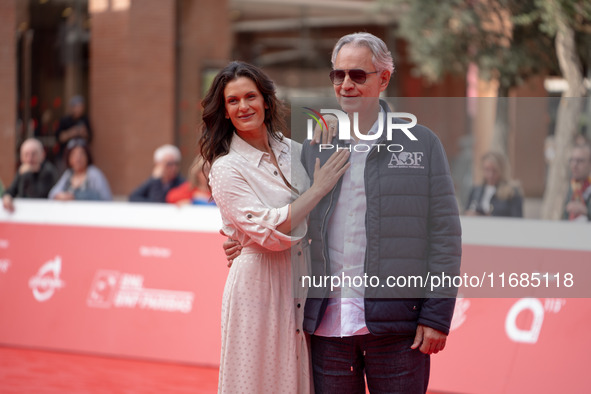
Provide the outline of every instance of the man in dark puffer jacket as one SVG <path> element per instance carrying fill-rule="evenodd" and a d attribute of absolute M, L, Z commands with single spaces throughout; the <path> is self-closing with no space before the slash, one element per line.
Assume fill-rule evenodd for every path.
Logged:
<path fill-rule="evenodd" d="M 311 337 L 315 389 L 317 393 L 364 393 L 364 374 L 371 392 L 426 393 L 429 377 L 430 355 L 444 349 L 454 308 L 457 288 L 412 286 L 405 288 L 385 286 L 389 277 L 429 277 L 445 275 L 451 277 L 460 274 L 461 232 L 458 210 L 446 156 L 440 141 L 432 131 L 419 125 L 408 129 L 416 140 L 397 130 L 393 132 L 391 141 L 386 139 L 388 105 L 377 98 L 388 85 L 393 68 L 392 56 L 381 39 L 367 33 L 357 33 L 342 37 L 333 50 L 331 78 L 338 101 L 345 113 L 359 112 L 359 131 L 364 135 L 378 132 L 378 112 L 382 112 L 383 134 L 375 141 L 333 139 L 330 144 L 312 145 L 307 142 L 303 144 L 302 161 L 312 181 L 316 158 L 323 164 L 337 148 L 351 150 L 351 167 L 335 187 L 310 214 L 309 235 L 311 239 L 312 274 L 315 279 L 331 277 L 358 277 L 375 278 L 377 287 L 338 288 L 329 294 L 328 288 L 311 288 L 306 305 L 304 327 Z M 394 123 L 405 123 L 397 118 Z"/>

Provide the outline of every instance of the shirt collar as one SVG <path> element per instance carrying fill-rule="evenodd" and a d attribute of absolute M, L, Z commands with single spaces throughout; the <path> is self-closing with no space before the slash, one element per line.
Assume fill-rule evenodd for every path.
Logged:
<path fill-rule="evenodd" d="M 231 143 L 230 148 L 238 153 L 248 161 L 253 162 L 258 166 L 266 153 L 255 148 L 239 137 L 237 133 L 234 132 Z M 289 148 L 285 140 L 280 141 L 269 135 L 270 146 L 277 159 L 278 159 L 281 153 L 289 154 Z"/>
<path fill-rule="evenodd" d="M 289 156 L 290 150 L 289 146 L 286 140 L 280 132 L 281 137 L 282 135 L 282 140 L 280 141 L 275 138 L 270 136 L 270 142 L 271 148 L 277 159 L 279 159 L 280 154 L 288 154 Z"/>

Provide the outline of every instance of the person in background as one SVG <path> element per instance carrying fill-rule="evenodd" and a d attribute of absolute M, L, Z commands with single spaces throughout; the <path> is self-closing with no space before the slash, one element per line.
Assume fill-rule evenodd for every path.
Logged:
<path fill-rule="evenodd" d="M 195 205 L 216 205 L 211 199 L 211 195 L 207 183 L 207 179 L 208 167 L 204 172 L 204 159 L 199 155 L 193 162 L 190 168 L 188 176 L 188 180 L 179 186 L 170 190 L 166 196 L 166 203 L 174 203 L 178 205 L 192 204 Z"/>
<path fill-rule="evenodd" d="M 465 214 L 469 216 L 523 217 L 523 199 L 520 185 L 509 178 L 507 160 L 502 154 L 495 152 L 487 152 L 483 157 L 481 161 L 484 179 L 483 184 L 471 188 L 466 208 Z"/>
<path fill-rule="evenodd" d="M 106 201 L 112 200 L 111 190 L 108 182 L 101 170 L 94 166 L 91 154 L 88 146 L 84 140 L 80 139 L 73 139 L 68 142 L 64 156 L 66 163 L 67 169 L 56 184 L 49 193 L 49 198 L 52 199 L 65 201 L 76 200 L 93 200 L 97 201 L 101 200 Z"/>
<path fill-rule="evenodd" d="M 15 177 L 11 185 L 4 191 L 2 199 L 4 209 L 10 212 L 14 212 L 13 198 L 47 198 L 48 194 L 58 178 L 57 170 L 53 165 L 45 160 L 45 153 L 42 145 L 40 141 L 33 138 L 29 138 L 22 143 L 20 151 L 20 158 L 21 164 Z"/>
<path fill-rule="evenodd" d="M 563 215 L 563 219 L 574 221 L 587 221 L 591 220 L 591 145 L 584 143 L 573 148 L 569 162 L 571 177 Z"/>
<path fill-rule="evenodd" d="M 154 169 L 151 177 L 130 194 L 129 201 L 134 202 L 148 202 L 165 203 L 167 193 L 172 189 L 179 186 L 184 182 L 184 178 L 179 174 L 180 166 L 181 154 L 178 148 L 172 145 L 167 145 L 160 146 L 154 153 Z"/>
<path fill-rule="evenodd" d="M 89 145 L 92 140 L 92 131 L 89 120 L 85 113 L 85 102 L 83 97 L 78 95 L 70 98 L 68 109 L 68 114 L 60 120 L 59 125 L 55 133 L 56 138 L 59 148 L 56 158 L 58 165 L 62 164 L 61 161 L 67 147 L 68 142 L 74 139 L 82 139 Z"/>

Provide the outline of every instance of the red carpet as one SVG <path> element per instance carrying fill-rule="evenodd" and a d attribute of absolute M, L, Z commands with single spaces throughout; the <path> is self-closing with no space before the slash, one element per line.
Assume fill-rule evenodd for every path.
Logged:
<path fill-rule="evenodd" d="M 175 364 L 171 364 L 63 353 L 0 347 L 0 393 L 33 393 L 37 394 L 52 393 L 130 393 L 186 393 L 209 394 L 217 392 L 217 383 L 218 369 Z"/>
<path fill-rule="evenodd" d="M 133 394 L 156 393 L 160 394 L 177 393 L 212 394 L 217 392 L 218 369 L 185 365 L 113 358 L 6 347 L 0 347 L 0 393 L 5 394 L 13 393 L 58 394 L 70 393 Z"/>

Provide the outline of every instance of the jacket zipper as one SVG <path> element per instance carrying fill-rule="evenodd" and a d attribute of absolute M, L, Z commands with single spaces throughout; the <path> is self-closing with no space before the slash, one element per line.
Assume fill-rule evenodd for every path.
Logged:
<path fill-rule="evenodd" d="M 325 228 L 328 214 L 332 207 L 333 203 L 333 199 L 335 191 L 339 185 L 343 181 L 340 179 L 331 191 L 329 203 L 323 218 L 321 228 L 321 237 L 323 244 L 323 249 L 324 271 L 325 275 L 329 274 L 328 273 L 328 245 L 326 239 Z"/>
<path fill-rule="evenodd" d="M 368 229 L 368 220 L 367 207 L 369 206 L 368 191 L 367 168 L 368 168 L 367 163 L 371 156 L 376 150 L 377 148 L 374 146 L 369 152 L 366 158 L 365 166 L 364 171 L 364 183 L 365 187 L 366 205 L 365 221 L 366 233 L 366 248 L 364 262 L 364 273 L 367 274 L 368 256 L 368 247 L 370 239 Z"/>

